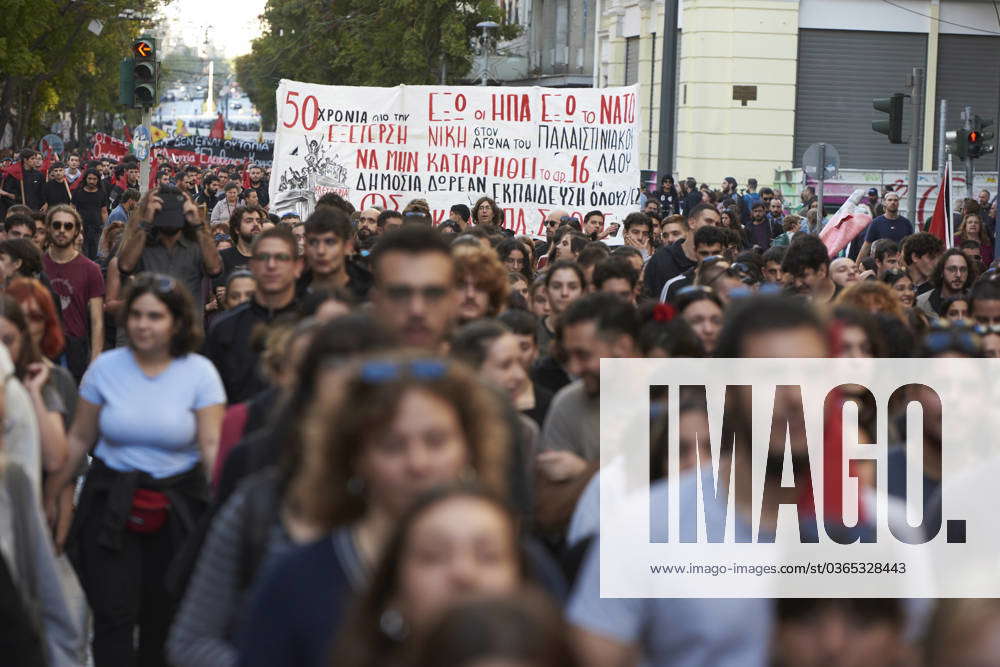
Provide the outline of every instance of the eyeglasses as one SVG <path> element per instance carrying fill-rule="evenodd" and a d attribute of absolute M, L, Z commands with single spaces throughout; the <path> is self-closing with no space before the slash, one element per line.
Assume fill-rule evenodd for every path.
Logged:
<path fill-rule="evenodd" d="M 980 336 L 991 335 L 1000 335 L 1000 324 L 988 325 L 978 324 L 973 327 L 973 332 Z"/>
<path fill-rule="evenodd" d="M 266 264 L 273 260 L 277 263 L 287 263 L 293 261 L 294 257 L 289 253 L 273 253 L 259 252 L 252 255 L 252 260 L 258 262 Z"/>
<path fill-rule="evenodd" d="M 400 379 L 405 373 L 416 379 L 428 381 L 443 378 L 447 371 L 447 362 L 437 359 L 417 359 L 412 361 L 402 363 L 386 361 L 370 361 L 363 364 L 360 371 L 360 379 L 364 382 L 370 384 L 381 384 Z"/>
<path fill-rule="evenodd" d="M 72 231 L 75 227 L 75 222 L 70 222 L 52 221 L 49 226 L 54 231 L 59 231 L 63 230 L 68 231 Z"/>

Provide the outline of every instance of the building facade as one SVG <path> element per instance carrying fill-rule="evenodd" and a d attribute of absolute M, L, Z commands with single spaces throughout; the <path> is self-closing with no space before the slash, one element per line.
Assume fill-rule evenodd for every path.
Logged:
<path fill-rule="evenodd" d="M 498 0 L 506 21 L 522 26 L 521 35 L 513 40 L 499 44 L 489 77 L 502 85 L 562 87 L 591 87 L 594 79 L 594 41 L 597 23 L 597 0 Z"/>
<path fill-rule="evenodd" d="M 1000 94 L 1000 20 L 992 3 L 969 0 L 895 0 L 891 3 L 872 0 L 680 0 L 679 30 L 673 41 L 679 53 L 674 172 L 716 185 L 726 176 L 735 176 L 741 184 L 750 176 L 769 183 L 776 171 L 798 167 L 806 147 L 822 140 L 838 148 L 843 169 L 905 169 L 907 145 L 893 145 L 871 129 L 873 98 L 906 91 L 903 82 L 914 66 L 925 68 L 923 118 L 917 130 L 922 170 L 937 169 L 939 100 L 948 99 L 947 126 L 958 127 L 962 106 L 971 104 L 978 115 L 997 119 Z M 664 2 L 660 0 L 600 0 L 596 42 L 595 86 L 639 84 L 644 136 L 640 143 L 642 167 L 655 170 L 657 161 Z M 908 105 L 903 135 L 910 134 Z"/>

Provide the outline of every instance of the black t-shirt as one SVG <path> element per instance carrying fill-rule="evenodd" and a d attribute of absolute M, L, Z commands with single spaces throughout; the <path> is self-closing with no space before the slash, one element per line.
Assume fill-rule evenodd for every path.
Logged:
<path fill-rule="evenodd" d="M 71 194 L 66 182 L 47 181 L 43 185 L 42 189 L 43 193 L 43 200 L 50 208 L 59 204 L 67 204 L 71 203 Z"/>
<path fill-rule="evenodd" d="M 83 219 L 85 227 L 99 227 L 103 226 L 103 222 L 101 212 L 101 208 L 107 208 L 109 204 L 107 195 L 99 188 L 93 192 L 87 191 L 84 187 L 80 187 L 73 193 L 72 202 L 77 209 Z"/>
<path fill-rule="evenodd" d="M 230 274 L 235 271 L 241 268 L 248 268 L 250 258 L 242 254 L 235 245 L 223 250 L 219 253 L 224 268 L 217 278 L 213 280 L 213 286 L 224 286 Z"/>
<path fill-rule="evenodd" d="M 753 245 L 759 246 L 763 250 L 767 250 L 771 244 L 771 226 L 766 219 L 759 224 L 751 223 L 748 227 L 749 242 Z"/>

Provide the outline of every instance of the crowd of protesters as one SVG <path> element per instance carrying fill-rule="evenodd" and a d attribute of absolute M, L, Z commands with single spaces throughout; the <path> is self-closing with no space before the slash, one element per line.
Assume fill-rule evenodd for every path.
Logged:
<path fill-rule="evenodd" d="M 426 200 L 414 199 L 403 210 L 359 209 L 335 194 L 324 195 L 307 219 L 269 214 L 267 169 L 164 169 L 142 194 L 135 162 L 54 163 L 41 175 L 40 157 L 28 150 L 0 186 L 6 210 L 0 250 L 0 390 L 4 453 L 0 478 L 0 608 L 3 663 L 22 665 L 320 666 L 831 665 L 995 664 L 1000 658 L 995 640 L 1000 604 L 992 600 L 951 600 L 928 606 L 897 599 L 617 599 L 600 597 L 598 511 L 600 359 L 634 357 L 1000 357 L 1000 272 L 991 264 L 995 218 L 986 201 L 966 203 L 953 249 L 900 216 L 895 192 L 871 202 L 877 217 L 852 250 L 833 260 L 817 235 L 824 220 L 808 187 L 794 208 L 774 189 L 726 179 L 718 190 L 668 178 L 620 223 L 623 245 L 609 245 L 620 229 L 597 210 L 578 218 L 556 209 L 545 219 L 544 238 L 513 235 L 503 227 L 503 205 L 487 197 L 452 207 L 448 219 L 435 226 Z M 682 487 L 696 483 L 700 473 L 686 438 L 707 416 L 696 407 L 680 406 Z M 653 493 L 663 490 L 666 424 L 654 398 L 650 415 Z M 940 481 L 940 441 L 925 443 L 924 500 L 931 503 Z M 889 452 L 889 465 L 906 466 L 905 446 Z"/>

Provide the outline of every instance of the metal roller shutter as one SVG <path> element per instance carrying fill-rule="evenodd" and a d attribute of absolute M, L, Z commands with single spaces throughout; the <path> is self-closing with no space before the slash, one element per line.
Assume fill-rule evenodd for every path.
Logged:
<path fill-rule="evenodd" d="M 998 91 L 1000 87 L 1000 39 L 992 36 L 956 35 L 940 35 L 937 75 L 937 98 L 949 100 L 946 118 L 948 129 L 955 129 L 961 127 L 961 113 L 964 105 L 971 105 L 975 114 L 998 121 Z M 995 158 L 987 157 L 976 162 L 977 170 L 993 170 Z M 935 108 L 935 139 L 934 164 L 937 169 L 937 160 L 939 109 L 939 102 Z"/>
<path fill-rule="evenodd" d="M 811 144 L 822 141 L 833 144 L 840 153 L 842 168 L 882 169 L 907 168 L 907 145 L 891 145 L 885 136 L 873 132 L 871 122 L 879 115 L 872 107 L 872 99 L 896 92 L 904 92 L 904 79 L 914 66 L 923 66 L 926 61 L 926 38 L 924 34 L 803 29 L 799 31 L 794 154 L 794 165 L 799 166 L 804 152 Z M 910 134 L 910 109 L 908 101 L 904 108 L 904 138 Z"/>

